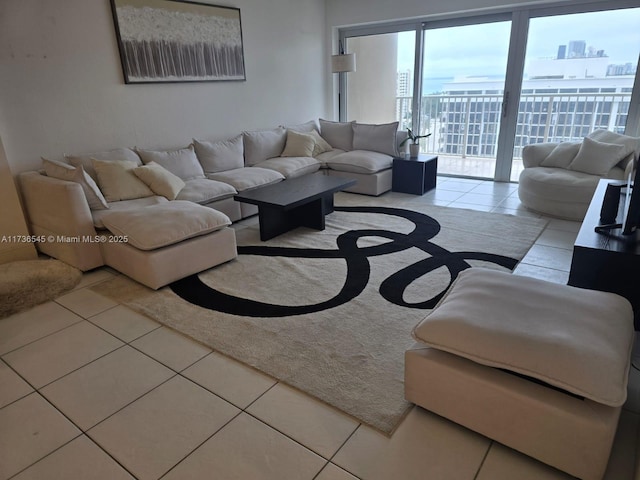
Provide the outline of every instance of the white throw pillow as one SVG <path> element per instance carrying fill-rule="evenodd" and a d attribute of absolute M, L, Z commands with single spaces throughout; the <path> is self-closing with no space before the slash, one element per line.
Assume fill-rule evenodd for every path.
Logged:
<path fill-rule="evenodd" d="M 320 133 L 325 140 L 334 148 L 349 151 L 353 149 L 353 122 L 336 122 L 319 119 L 321 129 Z"/>
<path fill-rule="evenodd" d="M 581 144 L 580 142 L 562 142 L 555 147 L 551 152 L 539 165 L 543 167 L 554 167 L 567 169 L 576 156 L 580 148 Z"/>
<path fill-rule="evenodd" d="M 287 133 L 287 138 L 285 148 L 281 155 L 283 157 L 312 157 L 316 142 L 313 136 L 309 134 L 297 132 L 293 130 L 289 130 Z"/>
<path fill-rule="evenodd" d="M 286 141 L 286 129 L 282 128 L 250 132 L 243 132 L 244 149 L 245 157 L 245 165 L 252 166 L 267 159 L 280 156 L 284 149 Z"/>
<path fill-rule="evenodd" d="M 43 167 L 47 176 L 62 180 L 71 181 L 80 184 L 83 190 L 89 206 L 91 210 L 103 210 L 109 208 L 106 200 L 95 182 L 84 170 L 82 165 L 76 167 L 57 161 L 42 158 L 43 163 Z"/>
<path fill-rule="evenodd" d="M 353 150 L 365 150 L 378 152 L 397 157 L 398 153 L 396 138 L 398 126 L 398 121 L 386 124 L 365 124 L 353 123 Z"/>
<path fill-rule="evenodd" d="M 576 156 L 567 169 L 599 176 L 604 176 L 619 162 L 625 157 L 625 146 L 595 141 L 588 137 L 585 137 Z"/>
<path fill-rule="evenodd" d="M 93 159 L 93 167 L 96 172 L 98 179 L 98 184 L 108 202 L 141 198 L 151 196 L 154 194 L 132 171 L 139 166 L 135 163 L 126 161 L 105 161 Z"/>
<path fill-rule="evenodd" d="M 76 167 L 82 166 L 85 172 L 89 174 L 93 180 L 97 181 L 97 176 L 95 171 L 93 168 L 92 159 L 107 161 L 130 161 L 142 166 L 142 162 L 139 156 L 130 148 L 118 148 L 111 150 L 98 152 L 82 155 L 65 155 L 65 159 L 72 165 Z"/>
<path fill-rule="evenodd" d="M 632 153 L 640 151 L 640 138 L 636 137 L 633 137 L 617 133 L 602 129 L 598 129 L 586 136 L 600 142 L 621 145 L 625 146 L 625 152 L 623 156 L 623 160 L 618 166 L 624 170 L 630 160 L 626 158 Z"/>
<path fill-rule="evenodd" d="M 183 180 L 188 180 L 196 178 L 204 178 L 205 176 L 202 166 L 201 166 L 195 153 L 193 145 L 191 145 L 187 148 L 169 151 L 156 151 L 137 149 L 136 151 L 142 159 L 145 164 L 155 162 Z"/>
<path fill-rule="evenodd" d="M 309 134 L 314 138 L 315 142 L 315 146 L 313 152 L 313 157 L 316 157 L 321 154 L 330 151 L 334 148 L 323 138 L 321 136 L 317 130 L 312 130 Z"/>
<path fill-rule="evenodd" d="M 203 142 L 193 139 L 196 154 L 205 174 L 220 172 L 244 167 L 244 159 L 243 136 L 239 135 L 231 139 L 214 142 Z"/>
<path fill-rule="evenodd" d="M 141 180 L 157 195 L 163 196 L 169 200 L 174 200 L 179 193 L 185 186 L 185 182 L 180 178 L 153 161 L 143 166 L 139 167 L 133 169 L 133 173 Z"/>

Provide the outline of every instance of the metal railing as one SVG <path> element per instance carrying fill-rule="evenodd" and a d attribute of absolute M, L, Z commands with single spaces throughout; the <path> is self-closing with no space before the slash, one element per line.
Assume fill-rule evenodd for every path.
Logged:
<path fill-rule="evenodd" d="M 600 128 L 623 133 L 631 97 L 630 93 L 546 93 L 522 94 L 519 103 L 514 154 L 514 159 L 520 159 L 522 148 L 527 144 L 550 142 L 579 141 L 591 131 Z M 445 94 L 424 95 L 421 100 L 421 134 L 432 133 L 431 137 L 421 140 L 421 152 L 465 157 L 469 156 L 495 159 L 500 121 L 502 117 L 502 94 L 489 95 Z M 412 127 L 412 97 L 396 97 L 396 117 L 402 128 Z"/>

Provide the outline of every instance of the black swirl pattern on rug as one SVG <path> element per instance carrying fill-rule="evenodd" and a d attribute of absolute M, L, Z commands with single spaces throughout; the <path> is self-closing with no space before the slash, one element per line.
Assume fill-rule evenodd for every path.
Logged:
<path fill-rule="evenodd" d="M 417 248 L 428 254 L 428 258 L 422 259 L 393 273 L 382 282 L 379 289 L 380 295 L 390 302 L 400 306 L 419 309 L 433 309 L 460 272 L 471 267 L 467 260 L 479 260 L 493 263 L 512 270 L 517 265 L 517 260 L 509 257 L 481 252 L 452 252 L 430 241 L 440 232 L 441 226 L 434 218 L 422 213 L 404 209 L 381 207 L 335 207 L 335 211 L 373 213 L 397 216 L 411 221 L 416 227 L 408 234 L 378 229 L 364 229 L 347 231 L 337 237 L 337 249 L 332 250 L 311 248 L 307 249 L 256 245 L 257 246 L 238 246 L 239 255 L 317 259 L 344 259 L 347 267 L 347 274 L 340 292 L 331 299 L 315 304 L 293 306 L 272 304 L 234 296 L 219 291 L 203 283 L 197 274 L 172 283 L 170 287 L 175 293 L 188 302 L 209 309 L 235 315 L 254 317 L 279 317 L 312 313 L 336 307 L 352 300 L 362 292 L 368 283 L 370 275 L 369 258 L 398 252 L 411 248 Z M 450 273 L 450 282 L 442 291 L 432 297 L 416 303 L 408 303 L 402 297 L 409 284 L 441 267 L 446 267 Z M 358 241 L 364 237 L 381 237 L 391 240 L 381 245 L 358 247 Z"/>

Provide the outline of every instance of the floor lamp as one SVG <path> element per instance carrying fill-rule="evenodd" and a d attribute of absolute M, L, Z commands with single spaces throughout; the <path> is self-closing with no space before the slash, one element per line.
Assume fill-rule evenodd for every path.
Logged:
<path fill-rule="evenodd" d="M 355 72 L 356 70 L 355 54 L 351 53 L 345 54 L 341 43 L 340 46 L 340 53 L 336 55 L 332 55 L 331 60 L 332 73 L 339 73 L 339 87 L 338 98 L 339 106 L 338 104 L 339 119 L 343 120 L 340 115 L 343 107 L 342 104 L 341 92 L 346 88 L 346 77 L 342 74 L 350 72 Z"/>

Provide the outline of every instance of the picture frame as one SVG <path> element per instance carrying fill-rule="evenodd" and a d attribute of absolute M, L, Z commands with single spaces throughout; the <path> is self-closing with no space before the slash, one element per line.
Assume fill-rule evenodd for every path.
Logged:
<path fill-rule="evenodd" d="M 110 0 L 125 84 L 227 81 L 246 81 L 240 9 L 236 8 L 181 0 Z"/>

